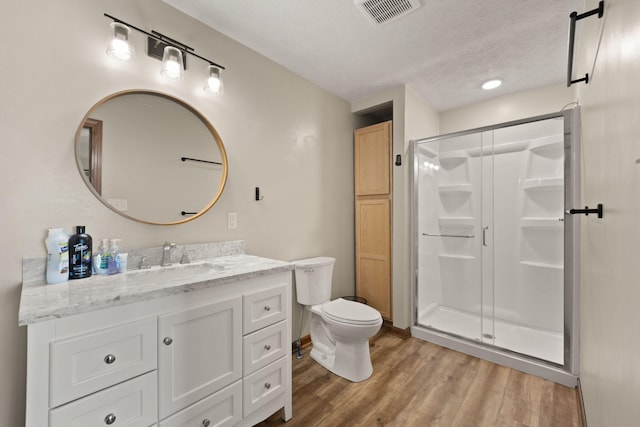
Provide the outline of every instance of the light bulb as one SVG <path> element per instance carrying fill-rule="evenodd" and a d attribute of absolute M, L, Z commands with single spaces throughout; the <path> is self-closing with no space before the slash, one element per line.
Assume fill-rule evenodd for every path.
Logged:
<path fill-rule="evenodd" d="M 222 79 L 220 75 L 220 68 L 213 65 L 208 65 L 208 77 L 204 89 L 205 92 L 215 95 L 221 95 L 224 90 Z"/>
<path fill-rule="evenodd" d="M 127 61 L 132 60 L 135 56 L 135 49 L 130 43 L 129 39 L 130 37 L 130 29 L 125 25 L 119 22 L 112 22 L 110 25 L 110 34 L 111 38 L 108 45 L 106 52 L 109 56 L 120 60 Z"/>
<path fill-rule="evenodd" d="M 184 72 L 183 63 L 182 51 L 176 47 L 170 46 L 166 46 L 164 49 L 163 58 L 163 62 L 162 67 L 160 72 L 162 76 L 172 80 L 180 80 L 182 77 Z"/>

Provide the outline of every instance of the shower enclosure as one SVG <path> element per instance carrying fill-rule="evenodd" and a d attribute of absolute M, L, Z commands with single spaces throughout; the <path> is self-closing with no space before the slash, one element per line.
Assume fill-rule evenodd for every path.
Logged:
<path fill-rule="evenodd" d="M 413 241 L 415 281 L 412 334 L 417 337 L 568 385 L 575 385 L 577 370 L 577 289 L 574 285 L 577 272 L 577 221 L 564 211 L 578 206 L 577 127 L 578 109 L 566 111 L 469 131 L 412 141 L 414 160 L 413 219 Z"/>

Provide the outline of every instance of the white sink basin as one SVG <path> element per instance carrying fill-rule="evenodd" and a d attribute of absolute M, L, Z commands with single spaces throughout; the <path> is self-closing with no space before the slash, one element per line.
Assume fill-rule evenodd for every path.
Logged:
<path fill-rule="evenodd" d="M 198 264 L 177 264 L 165 267 L 155 266 L 147 269 L 132 271 L 126 273 L 127 276 L 135 280 L 160 282 L 165 281 L 181 281 L 200 276 L 204 276 L 223 271 L 225 267 L 209 263 L 200 263 Z"/>

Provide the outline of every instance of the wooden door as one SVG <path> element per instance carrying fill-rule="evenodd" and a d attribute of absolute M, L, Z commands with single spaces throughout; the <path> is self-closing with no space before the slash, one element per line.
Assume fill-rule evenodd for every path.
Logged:
<path fill-rule="evenodd" d="M 390 145 L 391 137 L 391 121 L 378 124 L 355 130 L 355 145 L 354 149 L 355 167 L 355 192 L 356 196 L 378 195 L 390 195 L 391 191 L 391 172 L 390 167 L 391 149 Z"/>
<path fill-rule="evenodd" d="M 392 160 L 391 143 L 391 121 L 356 130 L 354 150 L 355 190 L 356 266 L 356 294 L 366 299 L 369 305 L 377 309 L 384 319 L 392 320 L 391 275 L 391 221 L 392 181 L 391 164 Z"/>

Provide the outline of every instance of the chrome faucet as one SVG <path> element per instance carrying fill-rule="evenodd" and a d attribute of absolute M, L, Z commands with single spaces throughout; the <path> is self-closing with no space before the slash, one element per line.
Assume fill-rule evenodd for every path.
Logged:
<path fill-rule="evenodd" d="M 140 259 L 140 260 L 137 267 L 139 269 L 147 269 L 151 267 L 152 266 L 148 263 L 147 258 L 146 256 L 142 256 Z"/>
<path fill-rule="evenodd" d="M 174 243 L 164 242 L 163 247 L 162 256 L 160 265 L 163 266 L 169 266 L 173 264 L 173 262 L 171 256 L 171 250 L 176 248 L 176 244 Z"/>

